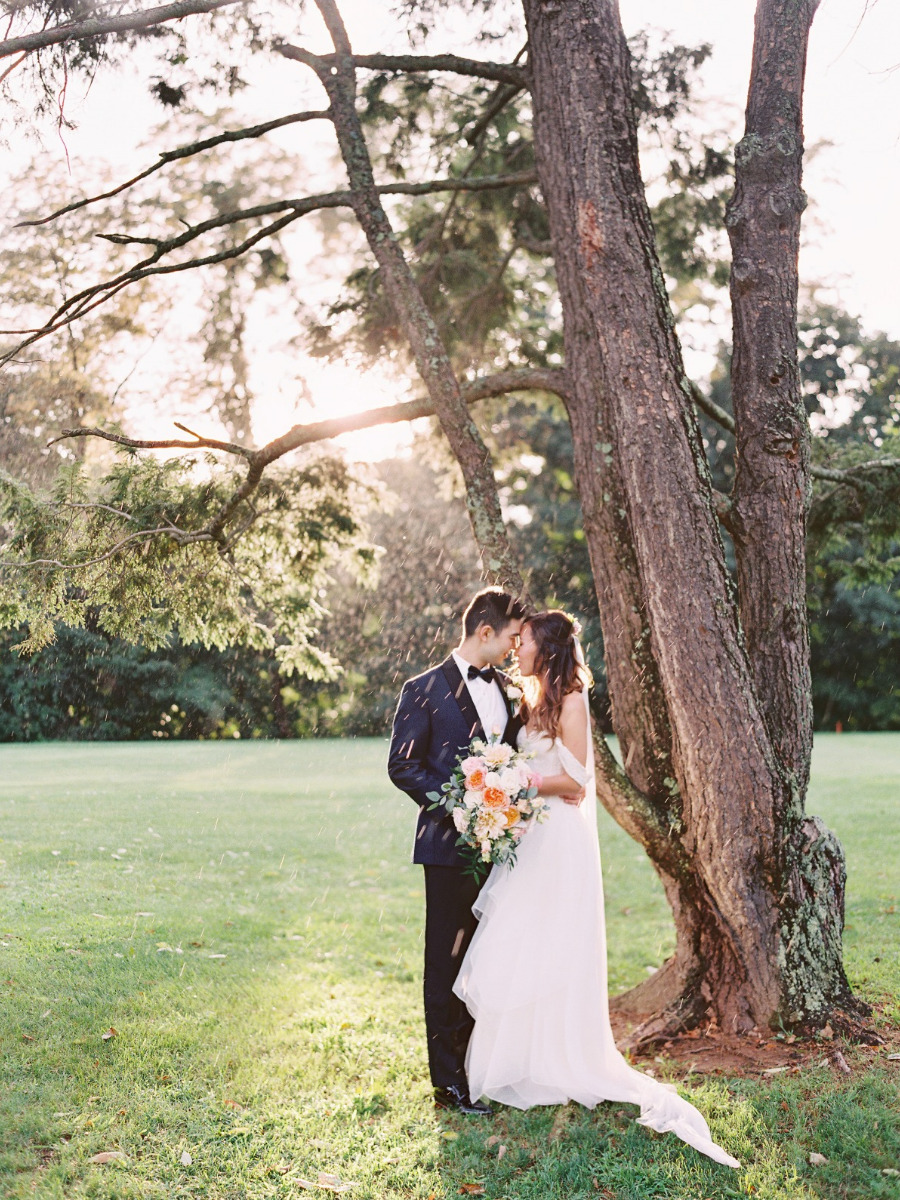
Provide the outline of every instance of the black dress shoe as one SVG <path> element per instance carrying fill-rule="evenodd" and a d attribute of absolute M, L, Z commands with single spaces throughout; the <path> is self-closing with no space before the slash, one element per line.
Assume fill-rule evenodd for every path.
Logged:
<path fill-rule="evenodd" d="M 472 1100 L 465 1088 L 457 1085 L 434 1089 L 434 1097 L 436 1108 L 453 1109 L 465 1115 L 493 1115 L 494 1111 L 491 1107 L 477 1100 Z"/>

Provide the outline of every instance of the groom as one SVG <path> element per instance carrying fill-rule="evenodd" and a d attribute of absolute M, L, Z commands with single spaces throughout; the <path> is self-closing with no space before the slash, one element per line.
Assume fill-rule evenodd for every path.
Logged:
<path fill-rule="evenodd" d="M 420 805 L 412 861 L 424 865 L 426 899 L 424 1001 L 430 1073 L 437 1105 L 469 1114 L 490 1114 L 492 1110 L 469 1095 L 465 1072 L 465 1055 L 474 1020 L 451 990 L 477 923 L 471 910 L 480 886 L 464 869 L 464 862 L 456 845 L 458 835 L 449 814 L 441 808 L 429 813 L 427 793 L 440 791 L 473 738 L 497 733 L 514 746 L 519 724 L 505 690 L 510 680 L 496 668 L 517 645 L 525 611 L 524 605 L 507 592 L 491 587 L 477 594 L 464 612 L 461 644 L 442 664 L 404 683 L 395 715 L 388 762 L 390 780 Z"/>

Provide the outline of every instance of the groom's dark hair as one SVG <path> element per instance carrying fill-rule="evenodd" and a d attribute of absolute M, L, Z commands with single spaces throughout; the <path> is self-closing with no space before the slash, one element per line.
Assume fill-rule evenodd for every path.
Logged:
<path fill-rule="evenodd" d="M 511 594 L 497 587 L 492 587 L 477 593 L 463 613 L 463 629 L 465 638 L 473 635 L 481 624 L 489 626 L 497 633 L 501 633 L 511 621 L 524 619 L 526 612 L 525 605 Z"/>

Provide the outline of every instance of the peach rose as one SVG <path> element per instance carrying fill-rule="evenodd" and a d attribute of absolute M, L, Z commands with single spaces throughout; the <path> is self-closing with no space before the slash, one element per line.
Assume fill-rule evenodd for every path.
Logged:
<path fill-rule="evenodd" d="M 510 827 L 519 821 L 521 815 L 518 809 L 514 807 L 511 807 L 505 810 L 504 815 L 508 829 Z"/>
<path fill-rule="evenodd" d="M 484 791 L 484 804 L 490 808 L 505 808 L 508 804 L 508 797 L 504 791 L 498 787 L 487 787 Z"/>
<path fill-rule="evenodd" d="M 475 768 L 470 774 L 466 775 L 464 783 L 465 788 L 469 790 L 476 790 L 481 789 L 484 785 L 484 771 L 480 768 Z"/>

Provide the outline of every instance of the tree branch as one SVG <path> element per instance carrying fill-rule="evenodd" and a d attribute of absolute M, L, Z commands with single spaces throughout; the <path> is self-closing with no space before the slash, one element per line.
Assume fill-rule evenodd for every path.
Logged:
<path fill-rule="evenodd" d="M 696 406 L 719 425 L 731 433 L 735 434 L 735 423 L 733 417 L 724 409 L 719 406 L 704 394 L 696 383 L 691 382 L 689 386 L 693 400 Z"/>
<path fill-rule="evenodd" d="M 246 458 L 250 458 L 254 452 L 237 444 L 204 437 L 193 433 L 194 442 L 176 439 L 146 440 L 135 439 L 96 427 L 64 428 L 59 435 L 48 442 L 48 447 L 67 439 L 89 436 L 98 437 L 130 449 L 184 449 L 193 450 L 206 448 L 220 450 Z M 177 428 L 186 429 L 181 423 L 175 422 Z"/>
<path fill-rule="evenodd" d="M 231 131 L 172 150 L 161 153 L 157 162 L 112 190 L 77 201 L 37 220 L 19 222 L 15 228 L 38 226 L 46 224 L 65 214 L 76 211 L 96 202 L 114 197 L 133 185 L 159 170 L 168 163 L 192 156 L 221 144 L 259 137 L 270 131 L 295 123 L 329 118 L 328 110 L 310 110 L 287 115 L 252 127 Z"/>
<path fill-rule="evenodd" d="M 501 64 L 469 59 L 450 54 L 430 56 L 402 55 L 396 56 L 379 54 L 369 55 L 353 55 L 348 53 L 339 57 L 348 65 L 365 69 L 404 73 L 429 72 L 444 72 L 479 78 L 495 80 L 522 88 L 527 88 L 527 76 L 524 69 L 510 64 Z M 274 48 L 285 57 L 310 65 L 308 52 L 289 44 L 281 43 Z M 318 60 L 328 68 L 337 65 L 338 55 L 320 55 Z"/>
<path fill-rule="evenodd" d="M 169 533 L 179 542 L 208 540 L 217 542 L 224 555 L 252 523 L 252 519 L 228 540 L 224 539 L 224 530 L 244 501 L 248 502 L 257 489 L 267 467 L 288 453 L 300 447 L 336 437 L 341 434 L 384 424 L 403 422 L 436 415 L 434 404 L 428 398 L 374 409 L 359 414 L 296 426 L 257 450 L 194 434 L 192 443 L 181 439 L 135 439 L 94 427 L 82 427 L 65 430 L 48 444 L 75 437 L 95 436 L 130 449 L 179 449 L 194 450 L 201 448 L 223 451 L 244 458 L 248 467 L 247 475 L 212 519 L 197 533 Z M 570 382 L 564 369 L 513 369 L 473 380 L 461 387 L 466 404 L 516 391 L 543 390 L 565 397 L 570 390 Z M 45 559 L 22 565 L 54 565 L 67 569 L 94 564 L 88 563 L 67 564 Z M 104 505 L 72 505 L 72 507 L 110 508 Z M 115 549 L 120 549 L 129 543 L 127 539 Z M 128 519 L 128 514 L 109 509 Z M 179 422 L 177 428 L 186 429 Z"/>
<path fill-rule="evenodd" d="M 233 259 L 301 217 L 321 209 L 354 206 L 353 191 L 341 191 L 296 199 L 288 199 L 216 216 L 189 228 L 175 237 L 162 241 L 114 234 L 100 235 L 119 243 L 155 244 L 154 252 L 114 278 L 84 289 L 68 298 L 52 315 L 44 326 L 31 330 L 0 330 L 5 335 L 32 334 L 0 357 L 0 365 L 10 361 L 31 344 L 84 315 L 129 285 L 146 277 L 180 272 Z M 287 214 L 259 230 L 241 242 L 215 253 L 177 263 L 160 264 L 160 259 L 212 230 L 279 212 Z M 375 189 L 379 194 L 419 195 L 443 191 L 469 190 L 473 191 L 517 186 L 536 181 L 533 172 L 522 172 L 517 174 L 466 179 L 449 179 L 381 185 Z"/>
<path fill-rule="evenodd" d="M 883 459 L 874 459 L 842 469 L 819 466 L 812 466 L 812 474 L 821 479 L 858 488 L 865 486 L 869 482 L 864 477 L 875 471 L 882 470 L 892 471 L 900 468 L 900 459 L 887 458 Z"/>
<path fill-rule="evenodd" d="M 485 132 L 493 121 L 512 99 L 516 97 L 524 87 L 514 84 L 505 85 L 501 84 L 497 88 L 491 101 L 472 127 L 466 134 L 466 141 L 471 145 L 476 145 L 479 139 Z"/>
<path fill-rule="evenodd" d="M 844 469 L 830 468 L 815 464 L 810 467 L 811 476 L 818 479 L 856 487 L 861 486 L 861 482 L 855 478 L 856 474 L 884 468 L 889 470 L 898 464 L 900 460 L 890 459 L 876 459 Z M 719 425 L 731 434 L 735 434 L 735 423 L 732 416 L 705 395 L 696 383 L 691 382 L 690 386 L 692 397 L 696 406 Z"/>
<path fill-rule="evenodd" d="M 112 558 L 128 545 L 153 536 L 166 535 L 181 545 L 201 541 L 214 540 L 205 530 L 194 533 L 187 533 L 174 526 L 167 525 L 147 530 L 138 530 L 122 539 L 108 551 L 91 559 L 77 562 L 66 563 L 60 560 L 46 559 L 31 560 L 23 563 L 0 563 L 0 569 L 11 570 L 21 570 L 39 566 L 52 566 L 65 571 L 75 570 L 99 564 Z"/>
<path fill-rule="evenodd" d="M 29 52 L 74 39 L 82 39 L 108 33 L 126 32 L 150 27 L 196 14 L 205 14 L 226 6 L 244 2 L 244 0 L 176 0 L 176 2 L 139 12 L 86 19 L 57 26 L 0 42 L 0 59 L 23 51 Z"/>
<path fill-rule="evenodd" d="M 834 527 L 858 524 L 881 513 L 886 514 L 900 504 L 900 459 L 887 458 L 870 460 L 842 470 L 821 468 L 825 477 L 836 485 L 812 496 L 807 523 L 808 538 L 812 554 Z"/>
<path fill-rule="evenodd" d="M 425 398 L 368 410 L 364 412 L 294 426 L 284 434 L 256 450 L 235 444 L 195 435 L 196 441 L 177 439 L 134 439 L 96 427 L 65 428 L 48 446 L 69 438 L 95 436 L 130 449 L 214 449 L 241 456 L 249 461 L 263 460 L 265 467 L 298 447 L 338 437 L 343 434 L 386 424 L 399 423 L 435 416 L 435 407 L 429 399 Z M 517 391 L 541 390 L 566 398 L 570 390 L 569 376 L 563 368 L 524 368 L 505 371 L 475 379 L 462 385 L 462 394 L 467 404 Z"/>

